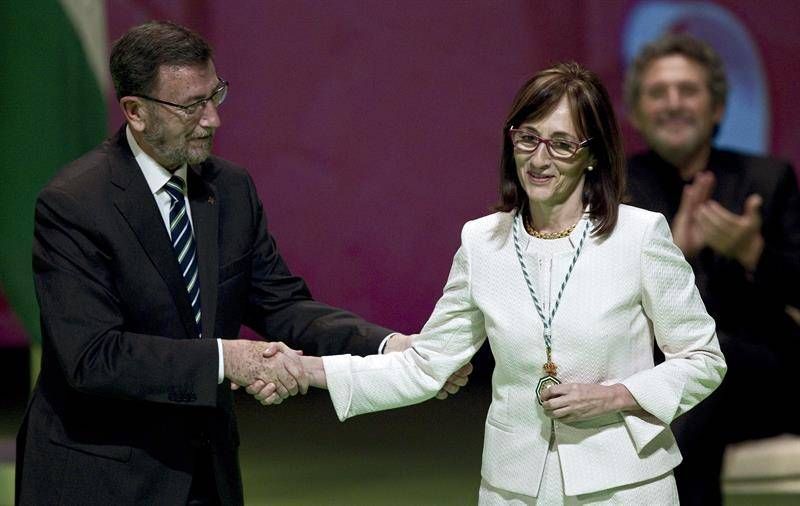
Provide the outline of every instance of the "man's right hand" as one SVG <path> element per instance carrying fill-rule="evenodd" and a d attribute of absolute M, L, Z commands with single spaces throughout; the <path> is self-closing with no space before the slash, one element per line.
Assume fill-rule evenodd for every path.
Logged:
<path fill-rule="evenodd" d="M 276 404 L 289 397 L 300 393 L 305 394 L 309 386 L 309 379 L 299 359 L 299 354 L 281 342 L 272 343 L 244 340 L 222 340 L 223 350 L 225 375 L 234 385 L 249 386 L 260 380 L 265 384 L 272 384 L 278 399 Z"/>
<path fill-rule="evenodd" d="M 698 208 L 704 203 L 710 199 L 715 183 L 715 177 L 710 171 L 698 173 L 692 183 L 685 186 L 683 192 L 679 208 L 673 220 L 671 230 L 675 244 L 680 248 L 687 259 L 694 258 L 706 244 L 706 238 L 696 219 Z"/>

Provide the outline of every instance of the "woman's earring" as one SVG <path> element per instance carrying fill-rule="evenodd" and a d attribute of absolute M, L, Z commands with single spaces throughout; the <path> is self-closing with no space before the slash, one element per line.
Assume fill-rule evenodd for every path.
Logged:
<path fill-rule="evenodd" d="M 592 165 L 591 165 L 589 165 L 586 170 L 590 172 L 595 169 L 594 168 Z"/>

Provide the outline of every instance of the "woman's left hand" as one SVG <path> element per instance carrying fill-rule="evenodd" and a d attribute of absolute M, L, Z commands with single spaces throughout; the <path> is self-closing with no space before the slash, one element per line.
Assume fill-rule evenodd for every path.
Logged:
<path fill-rule="evenodd" d="M 542 392 L 543 407 L 546 415 L 551 418 L 564 422 L 570 422 L 583 421 L 612 412 L 636 409 L 638 405 L 632 395 L 624 385 L 620 384 L 609 385 L 574 383 L 567 383 L 554 385 Z"/>

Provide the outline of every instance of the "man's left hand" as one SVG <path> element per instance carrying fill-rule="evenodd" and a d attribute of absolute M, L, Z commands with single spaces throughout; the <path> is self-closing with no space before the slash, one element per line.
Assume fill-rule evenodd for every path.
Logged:
<path fill-rule="evenodd" d="M 758 263 L 764 246 L 764 241 L 761 231 L 762 221 L 760 211 L 762 199 L 759 195 L 754 194 L 749 196 L 745 202 L 743 215 L 738 215 L 728 210 L 716 201 L 708 200 L 697 209 L 696 222 L 703 232 L 707 245 L 719 254 L 735 259 L 747 269 L 753 271 Z"/>
<path fill-rule="evenodd" d="M 461 387 L 465 386 L 468 382 L 469 375 L 473 372 L 473 367 L 471 363 L 467 363 L 447 379 L 442 389 L 436 394 L 436 398 L 441 400 L 446 399 L 449 395 L 453 395 L 459 391 Z"/>

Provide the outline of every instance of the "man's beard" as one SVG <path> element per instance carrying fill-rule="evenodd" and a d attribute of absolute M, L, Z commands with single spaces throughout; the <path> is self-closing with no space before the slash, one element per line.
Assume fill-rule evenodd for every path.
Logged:
<path fill-rule="evenodd" d="M 146 129 L 143 133 L 144 138 L 156 153 L 160 162 L 168 169 L 179 167 L 184 164 L 192 165 L 200 163 L 207 159 L 210 154 L 213 140 L 213 130 L 207 130 L 203 135 L 207 136 L 201 141 L 195 141 L 192 147 L 189 143 L 190 139 L 182 138 L 178 141 L 170 143 L 164 138 L 164 125 L 158 120 L 150 129 Z"/>

